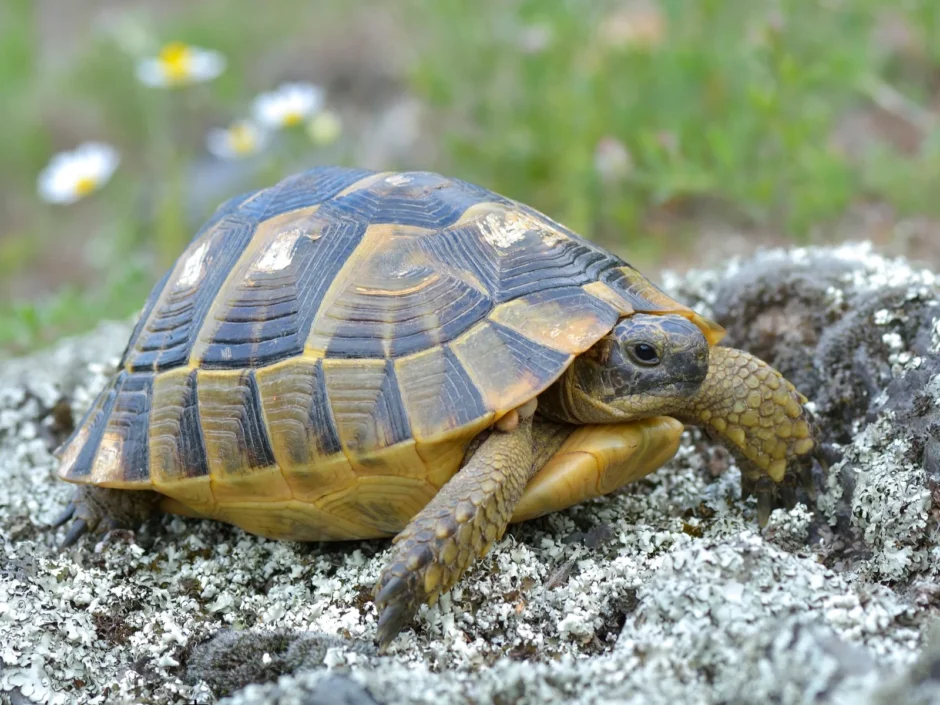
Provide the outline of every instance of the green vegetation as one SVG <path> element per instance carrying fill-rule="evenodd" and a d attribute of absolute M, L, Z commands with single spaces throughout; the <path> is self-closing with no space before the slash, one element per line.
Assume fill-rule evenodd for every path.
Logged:
<path fill-rule="evenodd" d="M 318 148 L 297 130 L 261 155 L 230 167 L 239 177 L 205 189 L 206 163 L 217 173 L 224 166 L 205 153 L 205 131 L 247 115 L 254 96 L 290 79 L 326 84 L 329 103 L 334 93 L 369 94 L 375 76 L 357 77 L 350 66 L 399 65 L 390 58 L 367 61 L 368 54 L 399 46 L 404 68 L 392 81 L 395 92 L 417 98 L 426 107 L 419 137 L 427 148 L 383 166 L 437 170 L 476 182 L 528 203 L 649 267 L 699 237 L 701 217 L 723 219 L 744 234 L 761 232 L 800 243 L 818 240 L 859 203 L 885 204 L 898 219 L 911 215 L 940 216 L 940 4 L 933 0 L 442 0 L 410 0 L 392 13 L 387 4 L 282 0 L 259 6 L 251 0 L 206 0 L 150 21 L 144 3 L 102 29 L 89 21 L 88 39 L 62 57 L 42 44 L 36 9 L 31 0 L 3 0 L 0 4 L 0 102 L 5 108 L 0 139 L 0 350 L 23 351 L 109 318 L 131 315 L 216 202 L 237 191 L 266 184 L 307 164 L 356 161 L 357 121 L 349 122 L 339 146 Z M 35 193 L 36 176 L 54 153 L 90 139 L 113 143 L 123 155 L 118 173 L 100 192 L 71 206 L 46 205 Z M 144 86 L 135 79 L 135 41 L 151 52 L 173 39 L 215 49 L 228 57 L 227 70 L 214 81 L 169 92 Z M 335 38 L 363 24 L 392 41 L 345 44 Z M 384 110 L 382 103 L 337 99 L 340 114 Z M 333 63 L 323 45 L 345 53 Z"/>

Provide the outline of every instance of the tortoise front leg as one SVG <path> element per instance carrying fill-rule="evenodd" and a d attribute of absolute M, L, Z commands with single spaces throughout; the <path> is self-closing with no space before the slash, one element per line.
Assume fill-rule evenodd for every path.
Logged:
<path fill-rule="evenodd" d="M 395 538 L 392 557 L 380 576 L 374 590 L 375 602 L 379 615 L 377 640 L 384 649 L 413 617 L 422 603 L 432 604 L 455 584 L 474 559 L 485 554 L 493 543 L 503 535 L 515 508 L 533 471 L 534 454 L 531 404 L 514 428 L 504 431 L 494 429 L 466 463 Z"/>
<path fill-rule="evenodd" d="M 814 487 L 811 473 L 814 461 L 825 467 L 814 419 L 807 407 L 807 399 L 773 367 L 747 352 L 726 347 L 713 347 L 710 354 L 708 375 L 696 394 L 682 403 L 672 414 L 681 420 L 703 427 L 729 449 L 738 460 L 741 468 L 743 493 L 757 495 L 759 525 L 766 526 L 778 489 L 786 504 L 791 505 L 795 502 L 793 485 L 800 481 L 812 497 Z"/>

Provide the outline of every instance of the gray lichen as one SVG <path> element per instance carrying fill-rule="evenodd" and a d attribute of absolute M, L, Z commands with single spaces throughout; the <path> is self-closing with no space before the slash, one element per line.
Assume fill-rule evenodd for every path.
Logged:
<path fill-rule="evenodd" d="M 753 500 L 741 501 L 738 471 L 727 454 L 692 431 L 670 465 L 619 494 L 512 528 L 451 594 L 418 615 L 417 624 L 380 657 L 371 645 L 376 619 L 369 595 L 389 549 L 387 541 L 308 545 L 266 541 L 218 523 L 167 516 L 133 534 L 117 531 L 60 554 L 48 524 L 67 502 L 71 489 L 55 479 L 51 449 L 67 430 L 69 405 L 75 418 L 88 406 L 126 340 L 128 324 L 110 324 L 30 358 L 5 362 L 0 373 L 0 701 L 97 704 L 107 702 L 230 703 L 594 703 L 940 703 L 940 627 L 928 638 L 940 599 L 940 279 L 903 261 L 882 259 L 862 245 L 836 248 L 773 251 L 730 263 L 724 270 L 666 277 L 666 288 L 728 326 L 730 344 L 748 348 L 779 367 L 812 397 L 834 460 L 815 509 L 776 510 L 764 532 L 757 531 Z"/>

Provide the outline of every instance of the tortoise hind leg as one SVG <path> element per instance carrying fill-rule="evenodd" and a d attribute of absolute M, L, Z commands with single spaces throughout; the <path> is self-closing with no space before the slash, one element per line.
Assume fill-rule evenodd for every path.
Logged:
<path fill-rule="evenodd" d="M 396 537 L 392 556 L 376 583 L 374 600 L 379 614 L 377 640 L 384 649 L 412 618 L 422 603 L 434 604 L 440 595 L 452 587 L 476 557 L 484 555 L 493 543 L 503 535 L 513 511 L 532 473 L 533 455 L 532 419 L 529 415 L 508 431 L 494 430 L 479 447 L 470 459 Z"/>
<path fill-rule="evenodd" d="M 52 527 L 57 528 L 72 520 L 69 530 L 59 547 L 65 548 L 75 543 L 84 533 L 121 528 L 136 529 L 154 513 L 162 497 L 159 493 L 147 490 L 131 490 L 107 488 L 89 485 L 79 485 L 71 501 L 62 514 L 53 521 Z"/>

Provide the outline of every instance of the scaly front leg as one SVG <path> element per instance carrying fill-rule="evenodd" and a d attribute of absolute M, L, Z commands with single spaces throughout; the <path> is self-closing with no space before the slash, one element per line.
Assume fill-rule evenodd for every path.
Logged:
<path fill-rule="evenodd" d="M 758 522 L 763 527 L 767 523 L 775 495 L 780 493 L 786 504 L 791 505 L 794 500 L 793 485 L 800 481 L 812 498 L 814 489 L 811 471 L 814 461 L 825 467 L 814 419 L 806 407 L 807 399 L 775 369 L 749 353 L 731 348 L 715 347 L 710 350 L 708 375 L 698 392 L 672 414 L 682 421 L 703 427 L 726 446 L 740 462 L 743 495 L 756 494 L 758 502 Z"/>
<path fill-rule="evenodd" d="M 384 649 L 413 617 L 422 603 L 434 604 L 441 594 L 453 587 L 475 558 L 483 556 L 494 542 L 502 536 L 533 471 L 532 405 L 513 427 L 509 424 L 502 425 L 509 430 L 494 429 L 469 460 L 394 540 L 394 551 L 375 588 L 375 604 L 380 614 L 377 640 Z"/>

